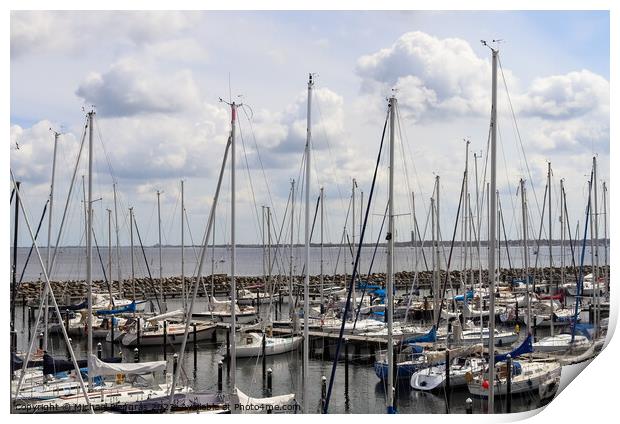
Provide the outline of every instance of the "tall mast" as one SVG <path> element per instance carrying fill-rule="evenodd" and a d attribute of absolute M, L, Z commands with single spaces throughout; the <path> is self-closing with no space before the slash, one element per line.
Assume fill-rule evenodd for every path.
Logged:
<path fill-rule="evenodd" d="M 108 273 L 109 279 L 110 293 L 112 289 L 112 224 L 111 226 L 112 220 L 111 213 L 112 213 L 111 209 L 105 209 L 108 213 Z M 110 300 L 113 301 L 113 299 Z"/>
<path fill-rule="evenodd" d="M 123 283 L 121 274 L 120 257 L 119 227 L 118 223 L 117 202 L 116 183 L 114 183 L 113 186 L 114 213 L 115 217 L 114 220 L 115 224 L 116 242 L 116 253 L 117 267 L 118 285 L 119 295 L 124 298 L 123 289 Z"/>
<path fill-rule="evenodd" d="M 594 208 L 594 225 L 592 229 L 594 230 L 594 245 L 595 259 L 593 276 L 594 276 L 595 301 L 596 305 L 595 326 L 595 334 L 598 334 L 600 315 L 600 301 L 599 278 L 599 245 L 598 222 L 598 200 L 597 189 L 598 185 L 597 174 L 597 166 L 596 155 L 593 158 L 593 186 Z"/>
<path fill-rule="evenodd" d="M 525 180 L 521 179 L 520 183 L 522 210 L 522 223 L 523 231 L 522 235 L 523 239 L 523 256 L 524 266 L 523 277 L 526 283 L 526 294 L 527 314 L 528 318 L 527 323 L 527 331 L 528 335 L 531 334 L 531 322 L 533 318 L 531 314 L 530 289 L 529 269 L 528 226 L 527 201 L 526 189 L 525 184 Z"/>
<path fill-rule="evenodd" d="M 548 191 L 549 207 L 548 215 L 549 219 L 549 283 L 548 281 L 549 292 L 551 292 L 551 286 L 553 283 L 553 250 L 551 245 L 553 241 L 553 230 L 551 216 L 551 162 L 547 162 L 547 187 L 549 187 Z M 551 320 L 551 335 L 553 335 L 553 320 Z M 551 301 L 551 302 L 553 306 L 553 301 Z"/>
<path fill-rule="evenodd" d="M 436 182 L 435 187 L 434 210 L 434 226 L 435 233 L 433 237 L 434 243 L 434 250 L 433 254 L 435 255 L 434 264 L 435 264 L 433 297 L 434 307 L 434 322 L 437 323 L 440 315 L 440 307 L 441 303 L 439 298 L 440 288 L 440 280 L 441 266 L 440 249 L 439 245 L 440 241 L 440 227 L 439 223 L 440 215 L 439 211 L 440 179 L 438 175 L 435 178 Z"/>
<path fill-rule="evenodd" d="M 216 199 L 214 197 L 213 202 L 214 205 L 213 210 L 212 241 L 211 269 L 211 297 L 208 302 L 212 302 L 214 297 L 215 275 L 215 256 L 216 234 L 215 226 L 216 206 L 215 208 L 216 203 Z"/>
<path fill-rule="evenodd" d="M 131 269 L 131 277 L 132 297 L 133 302 L 136 300 L 135 281 L 135 275 L 134 252 L 134 243 L 133 234 L 134 224 L 133 207 L 129 207 L 130 221 L 130 247 Z"/>
<path fill-rule="evenodd" d="M 603 208 L 604 222 L 603 220 L 604 228 L 604 278 L 605 284 L 608 284 L 608 243 L 607 220 L 607 186 L 604 180 L 602 184 L 603 196 Z"/>
<path fill-rule="evenodd" d="M 182 303 L 184 312 L 187 310 L 187 304 L 186 306 L 187 299 L 185 279 L 185 263 L 184 250 L 185 246 L 184 239 L 184 228 L 185 224 L 184 217 L 185 212 L 184 199 L 184 182 L 185 181 L 181 180 L 181 273 L 182 295 L 183 300 Z"/>
<path fill-rule="evenodd" d="M 306 185 L 305 190 L 305 258 L 306 268 L 304 290 L 304 326 L 303 349 L 303 376 L 304 380 L 303 387 L 303 413 L 310 413 L 308 385 L 305 380 L 309 378 L 308 366 L 309 358 L 309 327 L 308 317 L 310 309 L 309 304 L 309 287 L 310 281 L 309 277 L 310 271 L 310 199 L 311 177 L 311 116 L 312 89 L 314 84 L 313 79 L 313 75 L 309 73 L 307 108 L 307 136 L 305 150 L 306 164 L 305 181 Z"/>
<path fill-rule="evenodd" d="M 561 179 L 560 182 L 560 254 L 561 258 L 560 271 L 560 284 L 563 286 L 565 283 L 565 248 L 564 244 L 565 240 L 565 231 L 566 225 L 565 220 L 566 220 L 564 212 L 564 188 L 563 184 L 565 179 Z"/>
<path fill-rule="evenodd" d="M 87 256 L 86 263 L 86 280 L 88 291 L 88 369 L 92 370 L 91 356 L 93 351 L 92 302 L 92 214 L 92 194 L 93 138 L 93 120 L 95 111 L 88 112 L 89 122 L 89 139 L 88 172 L 88 188 L 87 211 L 87 219 L 86 252 Z M 93 373 L 89 371 L 88 376 L 89 390 L 93 389 Z"/>
<path fill-rule="evenodd" d="M 552 190 L 551 179 L 551 162 L 548 162 L 548 173 L 547 177 L 548 193 L 548 218 L 549 232 L 548 236 L 549 244 L 548 242 L 549 258 L 549 272 L 548 291 L 551 292 L 551 288 L 553 281 L 553 273 L 554 275 L 553 267 L 552 244 L 553 237 L 552 236 L 552 201 L 551 194 Z M 552 298 L 550 298 L 550 308 L 551 312 L 550 327 L 550 335 L 553 336 L 554 334 L 554 325 L 553 321 L 554 309 L 554 302 Z M 558 286 L 556 282 L 556 292 Z"/>
<path fill-rule="evenodd" d="M 354 177 L 352 180 L 352 235 L 351 239 L 352 253 L 352 267 L 354 266 L 353 262 L 355 255 L 355 240 L 356 230 L 355 219 L 356 215 L 355 194 L 356 181 Z M 352 288 L 352 296 L 354 304 L 354 311 L 357 307 L 356 285 L 354 280 Z"/>
<path fill-rule="evenodd" d="M 236 151 L 235 135 L 236 117 L 237 109 L 238 105 L 232 101 L 231 108 L 231 306 L 230 347 L 231 385 L 234 394 L 236 390 L 236 312 L 236 281 L 235 276 L 236 268 Z"/>
<path fill-rule="evenodd" d="M 294 215 L 295 193 L 295 182 L 294 178 L 291 182 L 291 204 L 290 227 L 290 251 L 289 274 L 289 285 L 288 289 L 289 293 L 289 314 L 294 314 L 293 301 L 293 263 L 294 257 L 293 253 L 294 237 Z"/>
<path fill-rule="evenodd" d="M 464 302 L 467 302 L 467 265 L 468 253 L 467 249 L 468 245 L 468 206 L 467 208 L 468 200 L 468 168 L 469 148 L 470 142 L 467 138 L 466 143 L 466 148 L 465 179 L 463 197 L 464 212 L 463 217 L 463 228 L 462 228 L 464 236 L 463 251 L 463 273 L 461 278 L 464 282 Z"/>
<path fill-rule="evenodd" d="M 52 223 L 53 211 L 54 189 L 55 172 L 56 168 L 57 149 L 58 141 L 60 133 L 54 131 L 54 143 L 53 154 L 52 169 L 50 190 L 49 199 L 48 224 L 46 259 L 46 266 L 48 275 L 51 279 L 51 253 Z M 48 348 L 48 329 L 49 307 L 49 300 L 48 296 L 45 296 L 44 327 L 44 337 L 43 348 L 46 352 Z"/>
<path fill-rule="evenodd" d="M 324 269 L 323 251 L 324 243 L 324 189 L 322 186 L 320 189 L 320 274 L 319 278 L 320 286 L 320 311 L 322 315 L 324 308 L 323 300 L 323 295 L 324 275 L 323 277 Z"/>
<path fill-rule="evenodd" d="M 15 183 L 15 198 L 13 243 L 13 252 L 12 275 L 12 294 L 10 311 L 11 331 L 15 331 L 15 302 L 17 294 L 17 252 L 18 246 L 19 224 L 20 198 L 20 191 L 19 191 L 21 182 L 17 181 Z M 17 345 L 12 345 L 13 351 L 16 351 Z M 11 340 L 16 342 L 16 338 Z"/>
<path fill-rule="evenodd" d="M 161 217 L 160 198 L 161 192 L 157 189 L 157 201 L 158 223 L 158 243 L 159 265 L 159 277 L 160 295 L 164 301 L 162 307 L 163 305 L 163 311 L 160 312 L 166 313 L 166 307 L 165 296 L 163 290 L 163 274 L 162 251 L 161 226 Z"/>
<path fill-rule="evenodd" d="M 392 95 L 389 101 L 390 112 L 389 175 L 388 212 L 387 254 L 387 303 L 386 307 L 387 311 L 387 350 L 388 372 L 387 399 L 387 413 L 394 413 L 394 369 L 393 318 L 394 257 L 394 172 L 395 118 L 397 102 L 396 96 Z"/>
<path fill-rule="evenodd" d="M 272 293 L 271 283 L 272 279 L 271 272 L 272 272 L 271 259 L 271 214 L 270 207 L 268 206 L 266 207 L 267 211 L 267 269 L 268 273 L 267 284 L 265 285 L 265 289 L 266 293 Z"/>
<path fill-rule="evenodd" d="M 488 270 L 490 302 L 489 323 L 489 356 L 490 360 L 489 373 L 489 380 L 491 383 L 489 387 L 488 409 L 489 413 L 494 413 L 494 401 L 495 389 L 494 385 L 495 377 L 495 369 L 493 361 L 495 353 L 495 290 L 495 283 L 496 279 L 495 272 L 496 261 L 495 254 L 496 210 L 496 164 L 497 106 L 497 72 L 498 50 L 491 48 L 492 54 L 492 98 L 491 121 L 491 144 L 490 148 L 491 158 L 490 187 L 489 191 L 490 196 L 489 203 L 491 208 L 491 212 L 489 218 L 489 247 Z"/>

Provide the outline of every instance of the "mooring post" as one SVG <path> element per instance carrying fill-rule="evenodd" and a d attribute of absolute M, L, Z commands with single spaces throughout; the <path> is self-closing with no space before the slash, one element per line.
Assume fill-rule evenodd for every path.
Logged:
<path fill-rule="evenodd" d="M 28 339 L 31 339 L 32 333 L 31 335 L 32 327 L 32 308 L 30 307 L 28 307 Z"/>
<path fill-rule="evenodd" d="M 345 370 L 345 392 L 348 392 L 349 380 L 349 345 L 348 338 L 344 338 L 344 348 Z"/>
<path fill-rule="evenodd" d="M 102 358 L 102 346 L 101 342 L 98 342 L 97 347 L 97 357 L 100 361 Z"/>
<path fill-rule="evenodd" d="M 326 400 L 326 389 L 327 381 L 326 376 L 323 375 L 321 379 L 321 413 L 324 413 L 324 409 Z"/>
<path fill-rule="evenodd" d="M 268 397 L 271 397 L 272 389 L 272 370 L 270 367 L 267 371 L 267 393 Z"/>
<path fill-rule="evenodd" d="M 137 335 L 136 342 L 138 349 L 140 348 L 140 344 L 141 328 L 141 320 L 138 316 L 137 323 Z"/>
<path fill-rule="evenodd" d="M 39 335 L 39 350 L 43 351 L 43 338 L 44 336 L 42 332 Z"/>
<path fill-rule="evenodd" d="M 176 353 L 174 353 L 173 358 L 173 375 L 176 374 L 178 363 L 178 354 Z"/>
<path fill-rule="evenodd" d="M 466 401 L 466 414 L 472 414 L 473 412 L 473 402 L 471 398 L 467 398 Z"/>
<path fill-rule="evenodd" d="M 218 363 L 218 383 L 217 381 L 218 392 L 222 392 L 223 386 L 223 362 L 220 360 Z"/>
<path fill-rule="evenodd" d="M 506 412 L 511 413 L 512 383 L 512 359 L 510 354 L 507 354 L 506 359 L 507 368 L 506 397 L 507 395 L 506 402 Z"/>
<path fill-rule="evenodd" d="M 231 363 L 230 356 L 230 330 L 226 331 L 226 350 L 227 372 L 227 376 L 230 376 L 230 361 Z"/>
<path fill-rule="evenodd" d="M 197 370 L 197 335 L 196 322 L 192 323 L 193 339 L 193 351 L 194 369 Z"/>
<path fill-rule="evenodd" d="M 519 306 L 518 299 L 515 303 L 515 321 L 518 322 L 519 320 Z"/>
<path fill-rule="evenodd" d="M 165 361 L 167 357 L 167 320 L 164 320 L 163 323 L 163 357 Z"/>
<path fill-rule="evenodd" d="M 68 338 L 68 342 L 66 354 L 68 360 L 71 360 L 71 350 L 70 348 L 72 344 L 72 339 L 70 338 Z"/>
<path fill-rule="evenodd" d="M 256 302 L 257 312 L 260 313 L 260 304 L 259 291 L 257 288 L 256 295 Z"/>
<path fill-rule="evenodd" d="M 139 363 L 140 359 L 139 354 L 139 350 L 136 346 L 136 348 L 134 348 L 134 361 L 135 363 Z"/>
<path fill-rule="evenodd" d="M 67 309 L 65 312 L 65 327 L 67 334 L 69 331 L 69 312 L 71 312 Z"/>
<path fill-rule="evenodd" d="M 446 349 L 445 354 L 445 379 L 446 409 L 446 413 L 450 414 L 450 351 Z"/>
<path fill-rule="evenodd" d="M 114 349 L 115 335 L 115 331 L 114 327 L 115 319 L 113 314 L 110 319 L 111 319 L 110 334 L 111 339 L 110 340 L 110 357 L 113 358 L 114 356 Z"/>

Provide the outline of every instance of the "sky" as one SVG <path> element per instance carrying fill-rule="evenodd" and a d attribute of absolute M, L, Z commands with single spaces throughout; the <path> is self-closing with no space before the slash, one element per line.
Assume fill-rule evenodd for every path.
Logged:
<path fill-rule="evenodd" d="M 95 109 L 93 168 L 94 227 L 100 244 L 107 244 L 108 209 L 114 211 L 113 183 L 117 183 L 117 212 L 121 245 L 129 244 L 128 207 L 133 207 L 144 244 L 157 244 L 157 190 L 161 191 L 162 243 L 179 245 L 181 234 L 180 181 L 184 179 L 187 218 L 186 241 L 201 242 L 230 128 L 230 109 L 220 98 L 242 102 L 237 131 L 237 242 L 261 243 L 262 206 L 271 206 L 275 235 L 285 219 L 292 179 L 296 180 L 294 240 L 303 243 L 303 192 L 299 190 L 306 131 L 307 74 L 315 73 L 312 108 L 311 211 L 321 186 L 325 191 L 325 242 L 340 242 L 351 195 L 352 177 L 357 180 L 356 222 L 359 226 L 360 198 L 367 202 L 389 95 L 397 96 L 399 107 L 395 171 L 396 240 L 409 241 L 413 220 L 411 191 L 415 198 L 417 220 L 424 231 L 436 175 L 440 182 L 440 226 L 443 240 L 452 237 L 466 157 L 465 139 L 470 139 L 468 162 L 472 214 L 477 216 L 475 164 L 483 181 L 491 103 L 491 54 L 479 41 L 499 39 L 501 69 L 498 82 L 498 186 L 508 238 L 521 237 L 519 179 L 526 179 L 531 234 L 537 234 L 549 160 L 552 164 L 553 238 L 559 238 L 559 184 L 564 179 L 572 230 L 584 218 L 592 156 L 598 156 L 598 182 L 609 181 L 609 13 L 593 11 L 465 12 L 374 11 L 218 12 L 12 11 L 10 21 L 10 158 L 12 170 L 20 182 L 30 220 L 37 222 L 50 190 L 54 137 L 52 130 L 61 132 L 58 147 L 52 227 L 55 235 L 59 228 L 85 122 L 85 111 Z M 77 170 L 77 184 L 70 199 L 61 246 L 84 243 L 82 175 L 88 175 L 85 155 Z M 376 241 L 387 198 L 387 150 L 382 154 L 375 195 L 370 210 L 366 242 Z M 230 174 L 228 168 L 216 217 L 216 242 L 227 243 L 230 233 Z M 30 244 L 22 225 L 20 245 Z M 598 203 L 602 210 L 602 186 L 598 185 Z M 288 239 L 288 217 L 281 237 Z M 48 242 L 44 230 L 40 242 Z"/>

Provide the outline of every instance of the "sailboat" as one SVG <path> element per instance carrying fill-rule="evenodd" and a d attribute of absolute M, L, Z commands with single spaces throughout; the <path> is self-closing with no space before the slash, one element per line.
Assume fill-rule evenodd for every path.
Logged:
<path fill-rule="evenodd" d="M 428 367 L 417 372 L 412 375 L 410 381 L 410 385 L 413 389 L 423 391 L 429 391 L 444 388 L 446 379 L 446 366 L 450 367 L 449 371 L 450 379 L 450 387 L 459 387 L 467 384 L 467 379 L 472 375 L 481 371 L 484 367 L 486 363 L 480 356 L 472 356 L 483 352 L 483 343 L 473 345 L 462 348 L 451 349 L 447 351 L 451 360 L 450 364 L 445 363 Z"/>

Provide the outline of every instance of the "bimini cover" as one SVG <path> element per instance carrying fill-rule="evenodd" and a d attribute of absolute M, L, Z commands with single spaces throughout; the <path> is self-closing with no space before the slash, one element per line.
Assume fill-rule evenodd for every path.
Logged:
<path fill-rule="evenodd" d="M 125 374 L 145 374 L 149 373 L 160 372 L 166 369 L 166 361 L 159 361 L 136 363 L 107 363 L 100 360 L 94 355 L 91 356 L 92 375 L 113 376 L 120 373 Z"/>
<path fill-rule="evenodd" d="M 242 413 L 257 413 L 266 412 L 270 410 L 277 411 L 279 410 L 284 411 L 289 411 L 286 406 L 295 404 L 295 395 L 293 394 L 282 395 L 273 397 L 257 398 L 249 397 L 237 388 L 236 390 L 238 401 L 236 405 L 231 405 L 233 408 Z"/>

